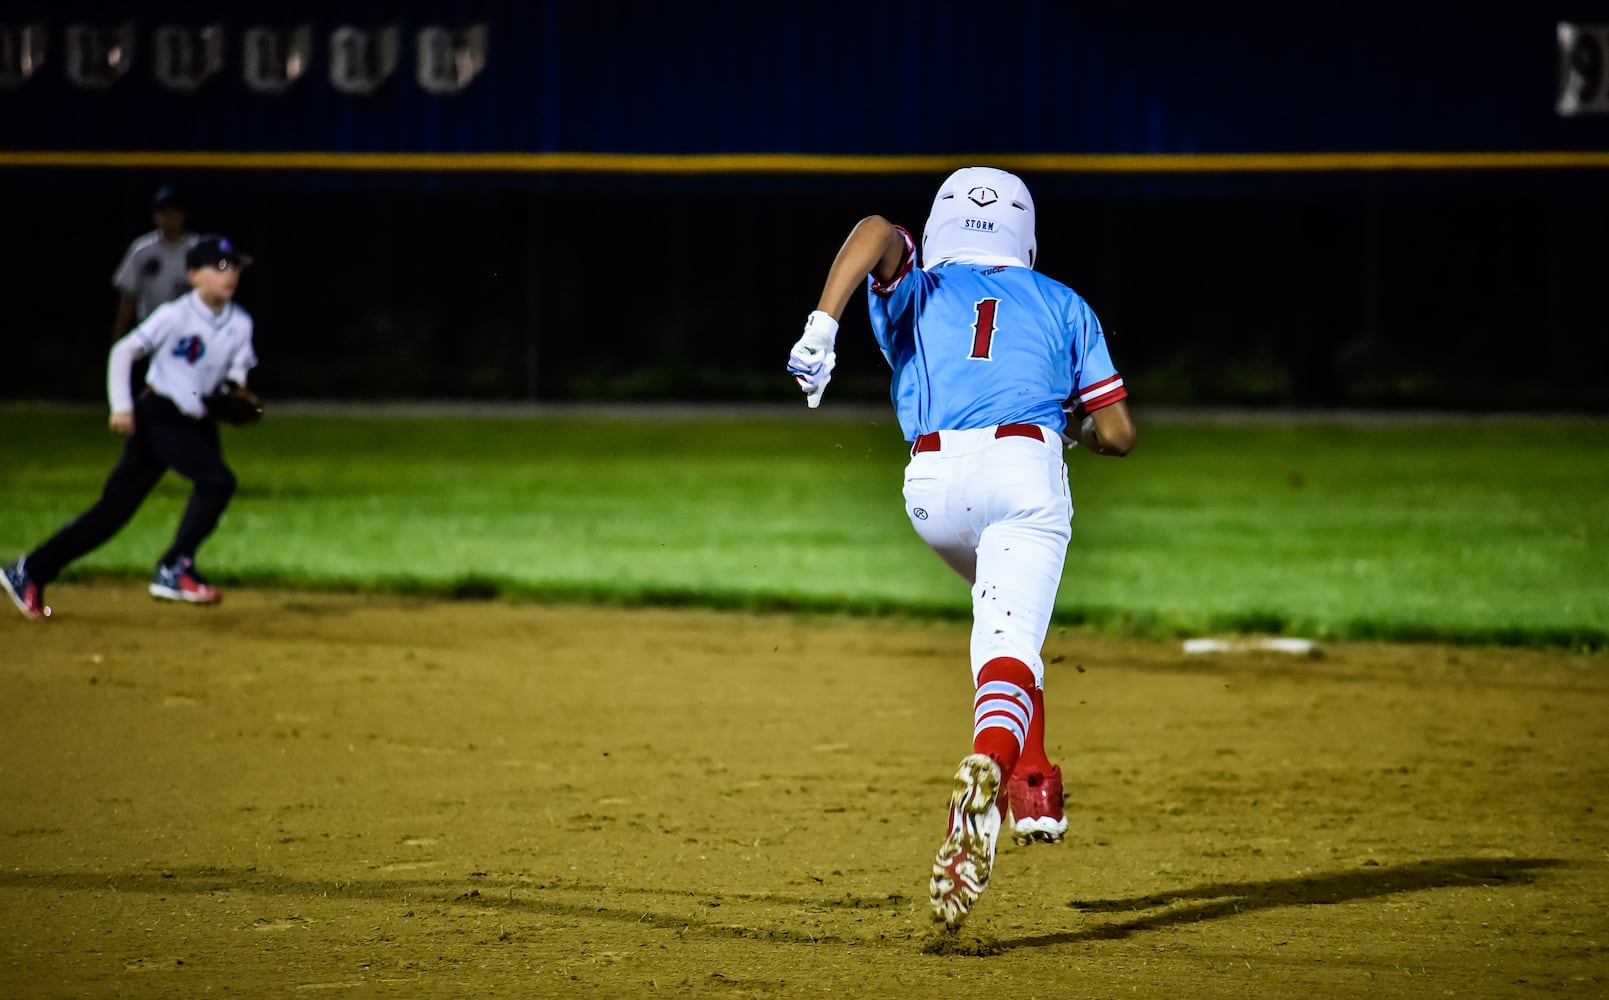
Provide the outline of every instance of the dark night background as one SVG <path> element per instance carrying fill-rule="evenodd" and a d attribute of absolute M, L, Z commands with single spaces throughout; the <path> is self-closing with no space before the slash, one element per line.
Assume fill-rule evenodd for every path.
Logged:
<path fill-rule="evenodd" d="M 1292 12 L 1275 5 L 997 3 L 609 3 L 334 4 L 255 11 L 176 2 L 155 16 L 124 3 L 6 4 L 0 28 L 42 25 L 46 59 L 30 78 L 0 87 L 0 194 L 6 202 L 3 398 L 100 399 L 115 300 L 109 277 L 128 240 L 148 228 L 150 193 L 169 182 L 186 192 L 193 229 L 226 231 L 258 258 L 238 297 L 258 320 L 258 389 L 283 399 L 793 400 L 782 365 L 839 244 L 858 218 L 874 212 L 919 231 L 936 185 L 951 166 L 1047 153 L 1065 159 L 1017 167 L 1037 198 L 1042 270 L 1081 291 L 1102 318 L 1135 398 L 1149 403 L 1609 411 L 1609 393 L 1595 364 L 1609 326 L 1609 166 L 1418 170 L 1160 170 L 1142 158 L 1106 172 L 1069 169 L 1067 157 L 1090 155 L 1606 152 L 1609 114 L 1560 115 L 1554 107 L 1571 64 L 1587 97 L 1608 95 L 1588 55 L 1563 64 L 1557 24 L 1609 25 L 1609 13 L 1571 4 L 1427 5 Z M 873 171 L 688 172 L 647 169 L 505 171 L 189 168 L 131 163 L 132 152 L 770 154 L 888 157 Z M 423 25 L 487 26 L 486 68 L 459 94 L 431 95 L 417 83 L 413 38 Z M 313 26 L 308 73 L 281 95 L 257 93 L 242 82 L 240 36 L 248 26 Z M 397 68 L 369 95 L 341 94 L 329 82 L 329 34 L 340 25 L 398 26 Z M 223 64 L 191 94 L 161 87 L 150 70 L 151 35 L 161 24 L 221 26 Z M 129 72 L 102 89 L 68 79 L 67 27 L 128 23 L 136 40 Z M 836 398 L 880 400 L 887 381 L 854 301 L 841 339 Z M 26 153 L 104 153 L 87 166 L 38 165 Z"/>

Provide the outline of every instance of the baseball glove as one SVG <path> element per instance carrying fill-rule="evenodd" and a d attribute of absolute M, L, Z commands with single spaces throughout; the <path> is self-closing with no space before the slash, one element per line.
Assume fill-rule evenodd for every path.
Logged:
<path fill-rule="evenodd" d="M 204 400 L 209 414 L 217 421 L 240 426 L 248 426 L 256 423 L 263 417 L 262 401 L 248 388 L 227 380 L 211 395 Z"/>

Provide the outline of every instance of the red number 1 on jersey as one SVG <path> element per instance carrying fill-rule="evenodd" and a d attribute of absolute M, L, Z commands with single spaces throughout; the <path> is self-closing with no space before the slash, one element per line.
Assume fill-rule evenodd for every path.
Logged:
<path fill-rule="evenodd" d="M 985 298 L 978 301 L 975 305 L 976 318 L 973 333 L 973 343 L 969 359 L 992 360 L 992 340 L 995 330 L 996 310 L 1000 300 L 995 298 Z"/>

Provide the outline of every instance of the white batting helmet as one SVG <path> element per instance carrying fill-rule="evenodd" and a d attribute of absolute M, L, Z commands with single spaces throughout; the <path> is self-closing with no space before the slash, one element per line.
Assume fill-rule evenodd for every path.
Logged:
<path fill-rule="evenodd" d="M 930 267 L 942 261 L 955 260 L 982 263 L 1012 263 L 1033 268 L 1036 260 L 1035 212 L 1031 196 L 1021 179 L 1006 171 L 988 167 L 969 167 L 957 170 L 944 181 L 936 196 L 922 237 L 923 267 Z"/>

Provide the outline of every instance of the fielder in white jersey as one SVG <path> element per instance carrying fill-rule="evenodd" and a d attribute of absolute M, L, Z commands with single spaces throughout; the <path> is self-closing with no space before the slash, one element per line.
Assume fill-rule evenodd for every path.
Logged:
<path fill-rule="evenodd" d="M 856 225 L 831 266 L 819 303 L 790 353 L 789 369 L 812 406 L 818 406 L 835 364 L 837 322 L 856 287 L 867 283 L 872 331 L 893 372 L 891 396 L 912 455 L 903 482 L 907 513 L 918 535 L 972 586 L 973 751 L 957 769 L 946 834 L 934 863 L 929 893 L 936 917 L 958 927 L 989 881 L 999 833 L 1008 805 L 1017 842 L 1060 841 L 1066 829 L 1060 769 L 1044 753 L 1043 647 L 1063 569 L 1072 513 L 1063 446 L 1081 446 L 1100 455 L 1124 456 L 1136 442 L 1124 388 L 1093 310 L 1074 290 L 1032 270 L 1037 260 L 1033 202 L 1020 178 L 995 168 L 959 169 L 941 185 L 923 233 L 923 267 L 916 267 L 916 246 L 908 231 L 874 215 Z"/>
<path fill-rule="evenodd" d="M 216 603 L 220 597 L 195 566 L 196 551 L 215 528 L 236 488 L 236 479 L 223 458 L 217 426 L 204 401 L 230 381 L 243 386 L 256 363 L 251 316 L 233 300 L 242 268 L 250 262 L 222 236 L 201 237 L 186 257 L 191 294 L 162 305 L 110 349 L 107 371 L 110 428 L 128 440 L 96 503 L 14 564 L 0 568 L 0 585 L 27 618 L 41 619 L 52 613 L 44 603 L 44 588 L 71 562 L 107 541 L 127 523 L 169 468 L 192 481 L 193 489 L 171 545 L 159 559 L 148 590 L 156 598 L 202 604 Z M 150 356 L 146 387 L 136 396 L 128 386 L 134 361 Z"/>
<path fill-rule="evenodd" d="M 186 212 L 173 187 L 162 187 L 153 199 L 152 218 L 155 229 L 138 237 L 130 243 L 113 274 L 112 283 L 120 295 L 114 324 L 113 341 L 121 338 L 137 323 L 142 322 L 160 305 L 188 292 L 190 288 L 186 255 L 200 238 L 186 229 Z"/>

